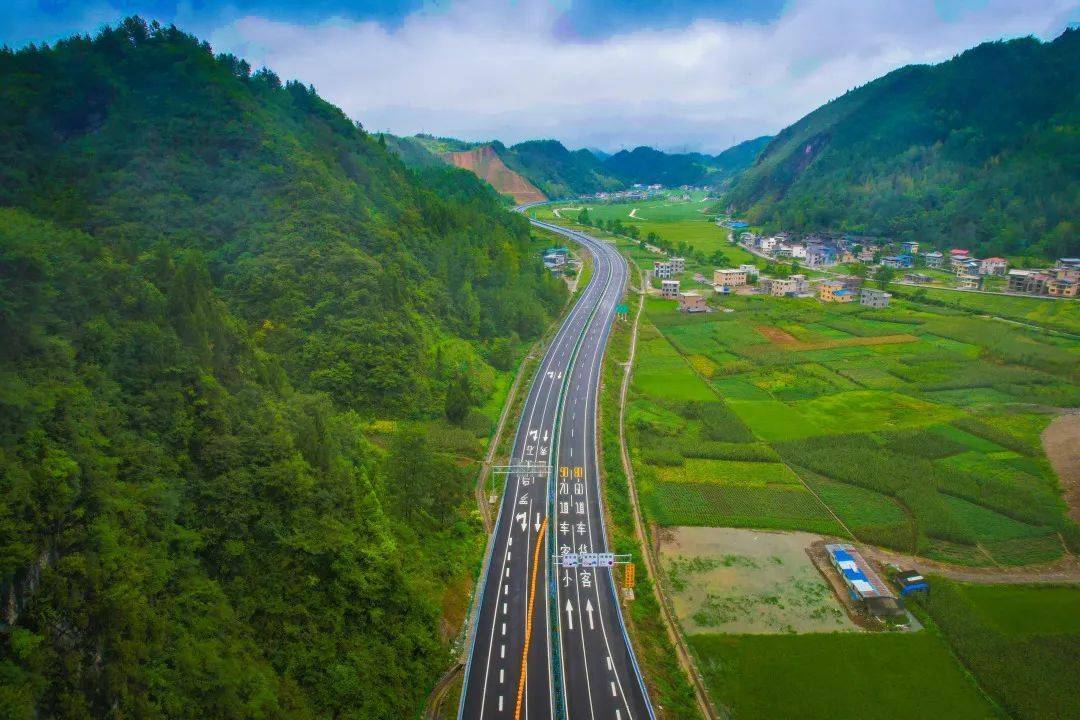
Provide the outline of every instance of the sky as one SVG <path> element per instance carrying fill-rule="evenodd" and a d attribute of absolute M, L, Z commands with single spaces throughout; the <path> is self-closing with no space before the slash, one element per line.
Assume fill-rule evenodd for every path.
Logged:
<path fill-rule="evenodd" d="M 368 129 L 405 135 L 421 132 L 470 140 L 500 139 L 509 145 L 526 139 L 555 138 L 572 148 L 593 147 L 609 151 L 645 144 L 671 151 L 696 150 L 715 153 L 740 141 L 778 131 L 829 100 L 905 64 L 940 62 L 983 41 L 1032 35 L 1049 40 L 1080 19 L 1080 0 L 516 0 L 306 0 L 0 0 L 0 43 L 13 47 L 89 32 L 133 13 L 176 25 L 209 41 L 216 51 L 237 53 L 256 67 L 268 66 L 284 78 L 308 83 Z"/>

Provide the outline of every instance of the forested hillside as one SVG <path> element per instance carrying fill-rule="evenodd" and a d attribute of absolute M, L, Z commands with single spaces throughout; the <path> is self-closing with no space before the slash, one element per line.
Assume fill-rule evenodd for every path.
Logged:
<path fill-rule="evenodd" d="M 941 65 L 904 67 L 828 103 L 780 133 L 731 188 L 724 201 L 755 224 L 795 231 L 838 229 L 924 241 L 939 247 L 968 247 L 981 254 L 1057 256 L 1080 253 L 1080 236 L 1074 215 L 1080 199 L 1080 32 L 1074 28 L 1048 44 L 1032 38 L 983 44 Z"/>
<path fill-rule="evenodd" d="M 281 82 L 178 31 L 129 19 L 121 27 L 43 47 L 0 52 L 0 598 L 0 716 L 16 718 L 170 717 L 401 718 L 413 716 L 448 659 L 440 603 L 445 587 L 464 578 L 479 548 L 459 459 L 433 446 L 428 427 L 458 422 L 491 391 L 491 361 L 506 366 L 508 347 L 539 334 L 566 296 L 530 251 L 528 226 L 472 175 L 443 166 L 413 171 L 304 84 Z M 370 428 L 389 425 L 398 429 L 377 437 Z"/>

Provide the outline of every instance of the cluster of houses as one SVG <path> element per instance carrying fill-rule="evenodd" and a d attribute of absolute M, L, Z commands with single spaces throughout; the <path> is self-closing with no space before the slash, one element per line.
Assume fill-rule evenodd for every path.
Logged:
<path fill-rule="evenodd" d="M 1013 292 L 1057 297 L 1076 298 L 1080 293 L 1080 258 L 1061 258 L 1052 269 L 1026 270 L 1015 269 L 1008 272 L 1008 291 Z"/>
<path fill-rule="evenodd" d="M 749 232 L 743 232 L 739 237 L 741 243 L 748 248 L 760 254 L 776 259 L 789 259 L 798 261 L 803 265 L 810 268 L 820 268 L 846 262 L 853 262 L 859 258 L 848 249 L 854 243 L 850 242 L 851 235 L 838 238 L 818 235 L 812 235 L 800 240 L 795 240 L 787 233 L 783 232 L 770 236 L 762 236 Z M 730 223 L 729 227 L 736 229 L 735 223 Z"/>
<path fill-rule="evenodd" d="M 892 294 L 876 289 L 862 286 L 862 278 L 846 275 L 838 275 L 812 282 L 805 274 L 794 274 L 787 277 L 763 277 L 755 265 L 745 264 L 735 268 L 719 268 L 714 270 L 711 281 L 699 273 L 694 276 L 695 281 L 704 285 L 711 285 L 716 294 L 760 294 L 780 297 L 817 297 L 821 302 L 838 303 L 848 303 L 857 302 L 867 307 L 884 308 L 888 306 Z M 689 312 L 709 312 L 704 296 L 694 291 L 683 291 L 678 277 L 685 268 L 685 260 L 681 258 L 671 258 L 666 261 L 654 261 L 652 276 L 660 280 L 660 293 L 663 298 L 677 301 L 679 310 Z"/>

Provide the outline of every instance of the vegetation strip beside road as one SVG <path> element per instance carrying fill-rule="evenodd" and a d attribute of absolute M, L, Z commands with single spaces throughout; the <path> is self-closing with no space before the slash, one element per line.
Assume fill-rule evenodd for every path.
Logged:
<path fill-rule="evenodd" d="M 629 348 L 619 392 L 618 431 L 620 458 L 627 483 L 628 497 L 632 511 L 635 532 L 641 552 L 641 558 L 652 581 L 651 586 L 652 593 L 661 610 L 661 614 L 668 638 L 676 647 L 680 666 L 694 688 L 694 695 L 702 716 L 715 720 L 722 717 L 717 708 L 713 705 L 669 603 L 665 599 L 659 586 L 658 559 L 654 557 L 654 545 L 647 539 L 639 505 L 633 471 L 628 452 L 625 437 L 625 406 L 635 358 L 639 322 L 644 306 L 646 284 L 637 263 L 631 263 L 638 272 L 641 291 L 632 326 Z"/>

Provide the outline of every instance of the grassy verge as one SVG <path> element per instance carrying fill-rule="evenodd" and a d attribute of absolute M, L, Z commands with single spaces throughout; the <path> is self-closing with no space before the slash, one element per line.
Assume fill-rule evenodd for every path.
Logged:
<path fill-rule="evenodd" d="M 621 466 L 618 431 L 619 399 L 622 365 L 627 360 L 632 327 L 630 322 L 615 321 L 604 363 L 600 405 L 601 448 L 604 474 L 604 494 L 608 534 L 614 552 L 633 554 L 637 581 L 634 600 L 628 604 L 625 614 L 638 659 L 648 684 L 653 704 L 663 718 L 700 718 L 693 691 L 680 666 L 661 619 L 661 610 L 656 601 L 648 574 L 642 559 L 645 549 L 637 542 L 626 477 Z"/>

